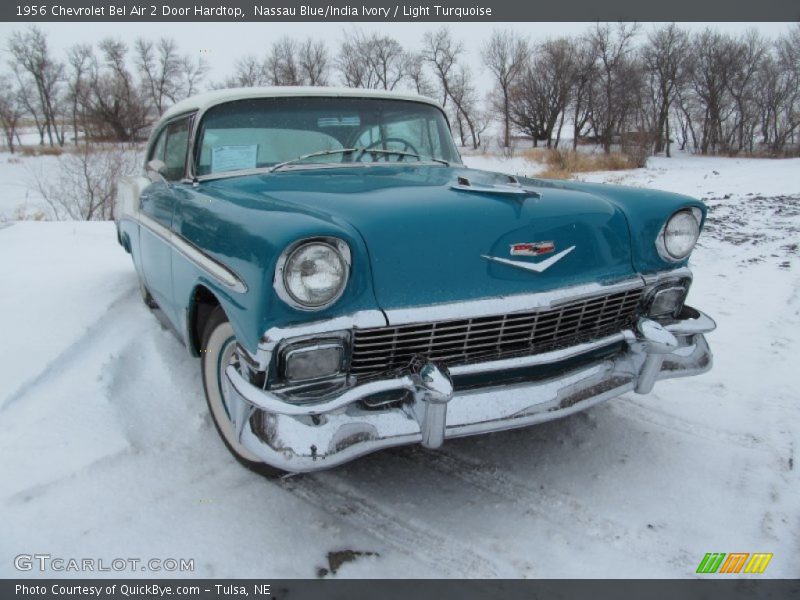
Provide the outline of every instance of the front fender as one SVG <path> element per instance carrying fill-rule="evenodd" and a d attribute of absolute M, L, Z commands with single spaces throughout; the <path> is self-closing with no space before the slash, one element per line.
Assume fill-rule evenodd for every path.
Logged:
<path fill-rule="evenodd" d="M 673 262 L 664 260 L 659 254 L 656 247 L 656 240 L 661 229 L 669 217 L 677 211 L 686 208 L 697 208 L 702 212 L 701 231 L 705 222 L 707 208 L 703 202 L 689 196 L 657 190 L 613 185 L 568 181 L 570 182 L 547 182 L 557 187 L 590 193 L 601 197 L 620 208 L 628 221 L 631 237 L 633 266 L 635 271 L 642 273 L 651 273 L 686 266 L 690 258 Z"/>
<path fill-rule="evenodd" d="M 206 287 L 218 300 L 229 319 L 239 342 L 249 351 L 256 353 L 261 334 L 272 326 L 283 326 L 323 319 L 377 308 L 366 246 L 358 231 L 346 222 L 322 218 L 317 215 L 286 210 L 277 205 L 267 206 L 262 202 L 225 199 L 200 192 L 187 185 L 179 191 L 173 226 L 174 230 L 183 239 L 231 271 L 244 283 L 246 291 L 238 292 L 225 285 L 179 253 L 173 257 L 173 290 L 179 305 L 184 307 L 182 330 L 187 332 L 194 293 L 198 286 Z M 338 237 L 349 245 L 352 257 L 351 272 L 345 293 L 334 305 L 319 311 L 303 311 L 287 305 L 275 293 L 273 282 L 277 260 L 286 247 L 298 240 L 316 237 Z"/>

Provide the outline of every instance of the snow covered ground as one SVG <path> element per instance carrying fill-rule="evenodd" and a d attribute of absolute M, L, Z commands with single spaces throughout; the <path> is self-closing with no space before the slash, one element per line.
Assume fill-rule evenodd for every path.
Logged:
<path fill-rule="evenodd" d="M 380 452 L 330 472 L 270 481 L 244 470 L 227 454 L 207 415 L 197 363 L 141 303 L 130 258 L 117 246 L 112 223 L 0 223 L 0 271 L 3 344 L 0 348 L 0 576 L 18 576 L 11 563 L 16 554 L 38 552 L 63 557 L 195 558 L 195 575 L 209 577 L 313 577 L 330 568 L 329 553 L 352 550 L 336 577 L 692 577 L 705 552 L 774 552 L 765 577 L 800 577 L 800 403 L 796 358 L 800 352 L 800 160 L 773 161 L 681 157 L 651 160 L 649 168 L 623 173 L 588 174 L 582 178 L 669 189 L 702 197 L 711 207 L 711 220 L 691 263 L 696 275 L 689 302 L 715 317 L 720 328 L 708 337 L 715 354 L 715 369 L 700 377 L 663 382 L 648 396 L 631 394 L 560 421 L 515 431 L 447 442 L 441 452 L 410 448 Z M 526 166 L 482 157 L 470 164 L 524 173 Z"/>
<path fill-rule="evenodd" d="M 24 157 L 18 154 L 11 155 L 7 152 L 0 152 L 0 222 L 21 218 L 34 218 L 37 214 L 46 215 L 51 214 L 49 208 L 36 190 L 36 178 L 38 174 L 57 167 L 58 163 L 58 158 L 54 156 Z"/>

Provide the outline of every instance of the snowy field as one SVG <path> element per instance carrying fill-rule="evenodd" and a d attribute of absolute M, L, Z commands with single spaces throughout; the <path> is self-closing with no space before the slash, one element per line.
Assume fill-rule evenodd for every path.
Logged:
<path fill-rule="evenodd" d="M 646 170 L 581 175 L 583 179 L 675 190 L 706 199 L 712 218 L 691 263 L 696 279 L 688 301 L 716 318 L 719 328 L 708 337 L 715 354 L 715 369 L 703 376 L 659 383 L 649 396 L 630 394 L 567 419 L 522 430 L 447 442 L 441 451 L 406 448 L 381 452 L 328 472 L 269 481 L 238 466 L 222 445 L 206 412 L 198 364 L 140 301 L 130 257 L 117 245 L 112 223 L 0 223 L 0 272 L 4 343 L 0 352 L 0 508 L 0 577 L 19 576 L 11 561 L 19 553 L 44 553 L 64 557 L 194 558 L 196 576 L 281 578 L 331 576 L 331 556 L 339 577 L 692 577 L 705 552 L 773 552 L 765 577 L 800 577 L 800 395 L 797 372 L 800 346 L 800 161 L 678 157 L 651 160 Z M 535 166 L 474 156 L 469 163 L 515 173 L 535 173 Z M 18 181 L 23 169 L 0 158 L 4 192 L 13 188 L 26 200 Z M 6 216 L 17 208 L 7 195 L 0 207 Z"/>

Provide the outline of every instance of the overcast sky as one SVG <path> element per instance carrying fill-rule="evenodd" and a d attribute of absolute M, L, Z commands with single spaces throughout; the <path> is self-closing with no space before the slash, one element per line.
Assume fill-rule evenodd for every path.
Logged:
<path fill-rule="evenodd" d="M 54 50 L 61 52 L 75 43 L 96 42 L 110 36 L 132 43 L 137 37 L 156 38 L 165 36 L 175 38 L 183 53 L 203 54 L 211 69 L 206 82 L 223 80 L 238 57 L 252 53 L 260 56 L 266 53 L 274 40 L 284 35 L 300 38 L 311 36 L 325 40 L 331 51 L 335 50 L 346 31 L 358 28 L 367 31 L 379 31 L 393 36 L 408 49 L 419 49 L 424 32 L 440 27 L 442 23 L 322 23 L 316 22 L 294 23 L 147 23 L 145 27 L 140 23 L 116 23 L 40 23 L 39 27 L 47 33 Z M 489 86 L 490 80 L 480 62 L 480 45 L 493 29 L 514 29 L 536 41 L 563 35 L 578 34 L 591 27 L 591 23 L 458 23 L 449 24 L 454 36 L 463 41 L 480 87 Z M 754 27 L 767 36 L 775 37 L 792 27 L 793 23 L 684 23 L 683 27 L 692 30 L 700 30 L 708 26 L 723 32 L 738 33 Z M 6 41 L 12 32 L 24 28 L 25 24 L 2 22 L 0 26 L 0 46 L 3 50 L 3 56 L 7 60 Z M 649 31 L 655 24 L 643 23 L 641 31 Z"/>

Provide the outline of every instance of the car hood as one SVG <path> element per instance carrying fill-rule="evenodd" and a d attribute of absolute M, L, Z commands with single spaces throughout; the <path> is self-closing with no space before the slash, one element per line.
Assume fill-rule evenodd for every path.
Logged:
<path fill-rule="evenodd" d="M 358 270 L 360 261 L 369 262 L 375 297 L 381 309 L 389 309 L 542 291 L 579 283 L 616 280 L 633 274 L 629 228 L 622 210 L 609 200 L 589 192 L 551 187 L 532 188 L 539 193 L 518 195 L 480 189 L 509 183 L 507 176 L 469 169 L 438 166 L 380 166 L 354 168 L 312 169 L 221 179 L 203 184 L 204 191 L 237 202 L 257 203 L 267 210 L 305 213 L 320 220 L 354 227 L 363 238 L 369 256 L 354 256 L 353 268 Z M 512 244 L 552 242 L 553 251 L 539 256 L 511 255 Z M 558 255 L 562 255 L 541 273 L 493 259 L 511 260 L 524 265 L 540 263 Z"/>

